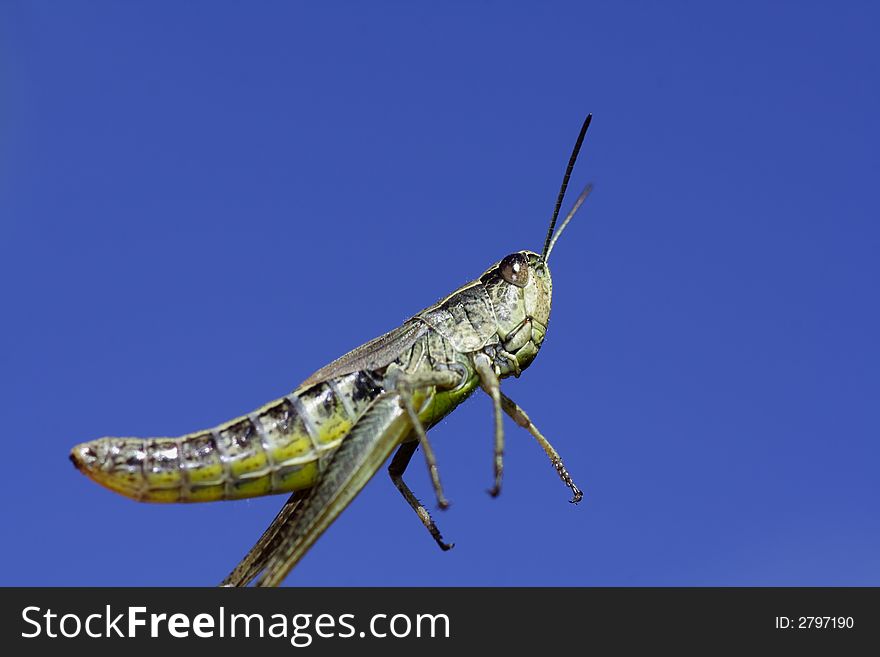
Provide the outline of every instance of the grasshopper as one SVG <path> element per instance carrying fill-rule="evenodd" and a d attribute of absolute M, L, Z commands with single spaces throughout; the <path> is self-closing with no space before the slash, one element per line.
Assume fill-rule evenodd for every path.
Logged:
<path fill-rule="evenodd" d="M 593 115 L 586 116 L 565 171 L 541 254 L 524 250 L 506 256 L 479 277 L 382 336 L 359 347 L 314 373 L 291 393 L 248 414 L 215 427 L 174 438 L 102 438 L 76 445 L 70 458 L 80 471 L 114 492 L 145 502 L 194 502 L 238 499 L 284 492 L 293 493 L 258 541 L 220 585 L 229 586 L 277 586 L 395 450 L 388 469 L 390 478 L 442 550 L 450 550 L 430 514 L 402 479 L 416 448 L 421 445 L 439 508 L 448 507 L 427 431 L 480 387 L 491 397 L 494 413 L 494 481 L 489 493 L 496 497 L 501 490 L 504 442 L 502 411 L 531 433 L 548 456 L 553 467 L 578 504 L 583 495 L 567 471 L 559 454 L 515 402 L 500 391 L 500 379 L 521 374 L 534 360 L 545 338 L 550 313 L 552 285 L 548 261 L 557 239 L 593 189 L 587 185 L 558 229 L 554 231 L 569 179 Z"/>

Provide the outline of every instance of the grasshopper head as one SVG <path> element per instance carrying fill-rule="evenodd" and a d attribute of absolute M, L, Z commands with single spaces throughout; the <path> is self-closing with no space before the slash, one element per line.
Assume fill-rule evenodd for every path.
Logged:
<path fill-rule="evenodd" d="M 593 186 L 589 183 L 583 190 L 559 228 L 555 230 L 556 223 L 571 173 L 592 118 L 590 113 L 583 123 L 570 158 L 557 198 L 541 254 L 530 251 L 521 251 L 508 255 L 484 273 L 480 280 L 487 292 L 493 305 L 497 322 L 497 333 L 501 347 L 516 358 L 519 370 L 525 369 L 534 359 L 545 337 L 551 308 L 552 282 L 548 264 L 550 255 L 560 235 L 591 192 Z M 502 372 L 502 376 L 519 373 L 514 366 L 513 371 Z"/>
<path fill-rule="evenodd" d="M 504 350 L 516 358 L 519 370 L 525 369 L 535 358 L 546 334 L 552 299 L 552 281 L 548 264 L 549 257 L 559 236 L 592 190 L 592 185 L 588 184 L 581 193 L 568 215 L 555 233 L 549 231 L 542 254 L 529 251 L 521 251 L 508 255 L 484 273 L 480 280 L 489 295 L 494 308 L 499 341 Z M 506 372 L 501 375 L 506 376 L 511 372 Z"/>
<path fill-rule="evenodd" d="M 489 295 L 495 311 L 499 339 L 504 350 L 516 357 L 520 369 L 525 369 L 536 356 L 545 336 L 551 307 L 552 284 L 549 269 L 540 255 L 530 251 L 520 251 L 507 256 L 484 273 L 480 280 Z"/>

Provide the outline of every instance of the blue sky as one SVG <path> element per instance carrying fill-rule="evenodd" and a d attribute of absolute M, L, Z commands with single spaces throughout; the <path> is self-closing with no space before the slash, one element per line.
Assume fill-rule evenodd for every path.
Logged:
<path fill-rule="evenodd" d="M 569 151 L 585 113 L 595 116 L 572 186 L 594 181 L 595 192 L 553 252 L 554 306 L 547 341 L 531 369 L 503 386 L 556 445 L 586 497 L 576 508 L 531 437 L 508 421 L 505 484 L 501 497 L 490 500 L 492 429 L 489 399 L 477 394 L 431 433 L 452 509 L 434 516 L 455 550 L 441 554 L 381 470 L 286 581 L 300 585 L 880 585 L 880 386 L 878 70 L 877 9 L 869 3 L 662 3 L 453 3 L 441 10 L 426 3 L 339 3 L 4 2 L 0 11 L 0 276 L 3 304 L 0 395 L 4 419 L 2 585 L 212 585 L 224 576 L 272 518 L 285 498 L 184 506 L 146 506 L 112 494 L 77 474 L 66 457 L 72 444 L 103 435 L 177 435 L 221 422 L 288 392 L 317 368 L 432 303 L 515 249 L 539 249 Z M 419 456 L 407 479 L 421 498 L 433 499 Z"/>

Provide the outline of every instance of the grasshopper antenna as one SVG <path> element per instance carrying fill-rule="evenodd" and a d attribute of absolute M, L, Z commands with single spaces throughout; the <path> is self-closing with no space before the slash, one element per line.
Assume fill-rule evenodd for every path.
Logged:
<path fill-rule="evenodd" d="M 545 263 L 548 262 L 550 255 L 560 235 L 592 191 L 593 187 L 593 183 L 588 183 L 578 197 L 570 211 L 551 240 L 542 258 Z"/>
<path fill-rule="evenodd" d="M 542 253 L 542 260 L 546 261 L 551 247 L 551 241 L 554 242 L 553 235 L 555 226 L 573 168 L 577 159 L 579 152 L 592 119 L 592 112 L 586 118 L 583 124 L 569 160 L 557 198 L 550 224 L 545 241 Z M 570 220 L 574 213 L 573 211 L 566 219 L 563 226 Z M 586 194 L 582 193 L 583 199 L 580 199 L 582 203 L 589 191 L 585 190 Z"/>

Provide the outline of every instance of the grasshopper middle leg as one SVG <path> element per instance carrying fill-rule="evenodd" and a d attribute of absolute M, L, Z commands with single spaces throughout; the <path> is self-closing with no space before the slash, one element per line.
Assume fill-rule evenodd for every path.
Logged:
<path fill-rule="evenodd" d="M 424 452 L 426 463 L 432 481 L 439 508 L 444 509 L 449 508 L 449 503 L 445 496 L 439 476 L 435 455 L 413 403 L 413 392 L 418 389 L 437 387 L 449 389 L 454 387 L 460 383 L 462 377 L 450 370 L 440 370 L 414 375 L 399 373 L 395 376 L 393 384 L 400 397 L 400 401 L 410 420 L 414 432 Z"/>
<path fill-rule="evenodd" d="M 427 509 L 418 500 L 404 481 L 402 477 L 419 443 L 411 440 L 400 445 L 388 468 L 388 472 L 391 479 L 409 505 L 416 513 L 440 548 L 445 551 L 450 549 L 455 545 L 444 542 L 441 534 Z"/>

